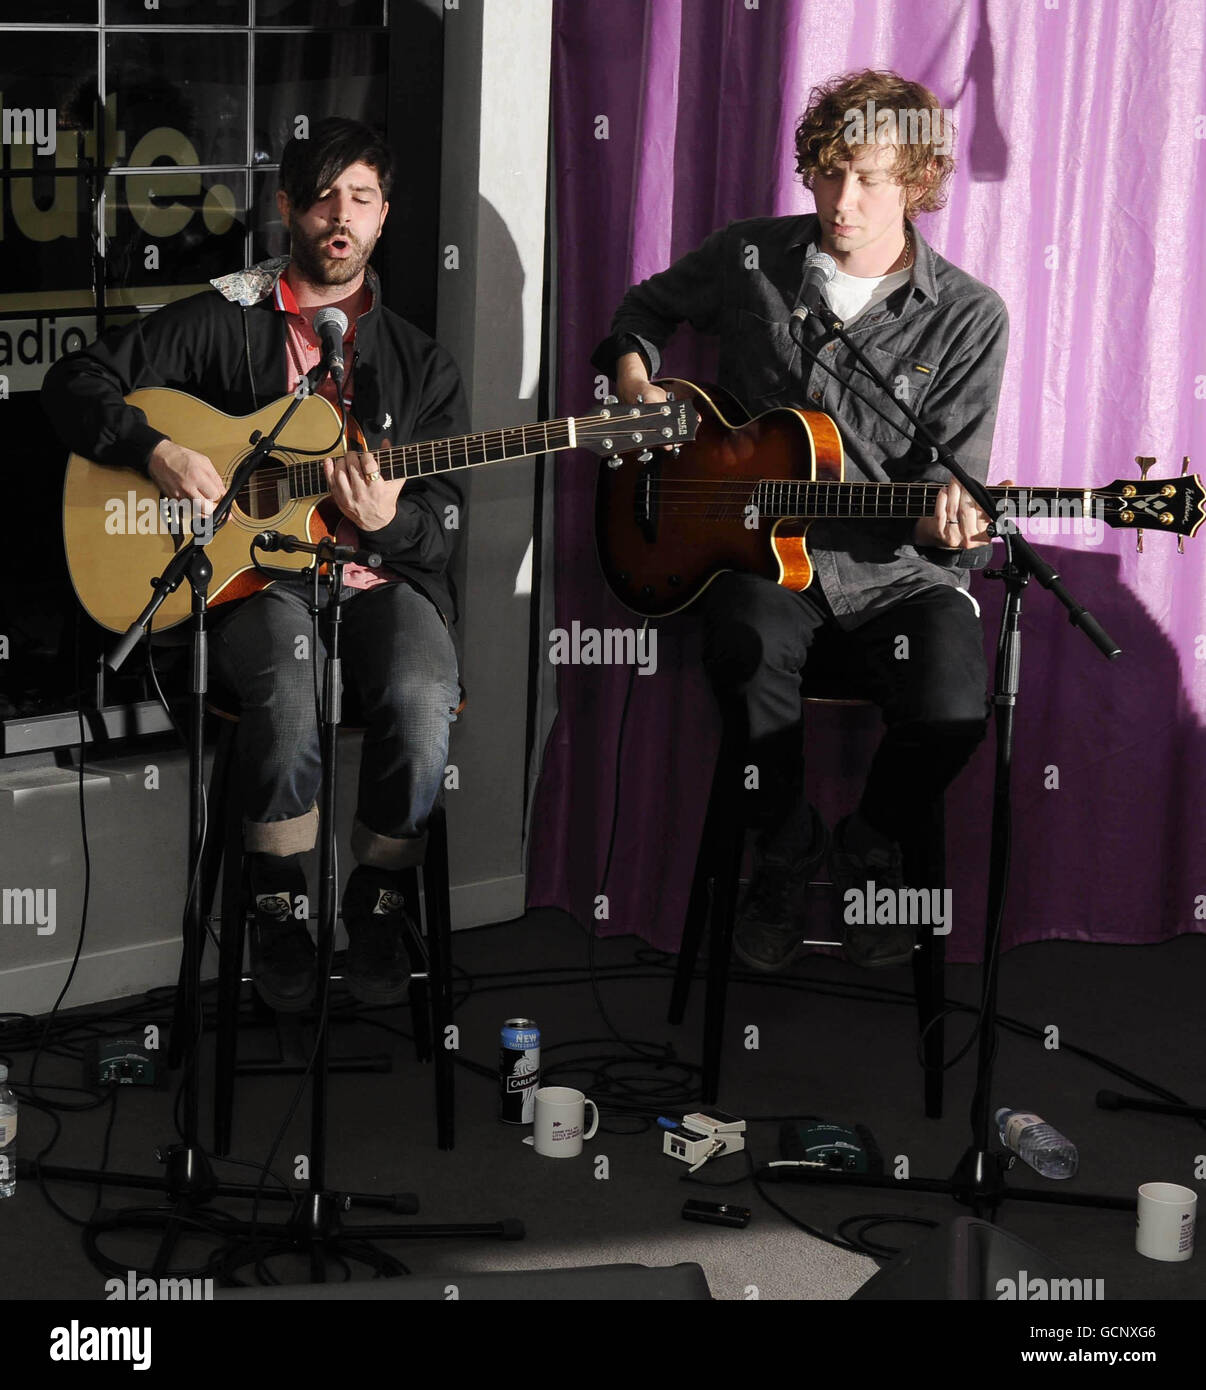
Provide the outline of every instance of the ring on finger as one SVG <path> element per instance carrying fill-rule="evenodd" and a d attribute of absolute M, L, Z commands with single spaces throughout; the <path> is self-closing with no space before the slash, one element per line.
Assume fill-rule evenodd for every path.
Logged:
<path fill-rule="evenodd" d="M 381 477 L 381 473 L 378 471 L 374 471 L 364 475 L 367 482 L 371 482 L 378 481 Z"/>

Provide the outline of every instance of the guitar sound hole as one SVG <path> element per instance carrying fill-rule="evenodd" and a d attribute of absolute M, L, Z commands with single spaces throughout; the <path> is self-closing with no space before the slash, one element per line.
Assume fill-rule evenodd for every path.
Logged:
<path fill-rule="evenodd" d="M 265 520 L 278 514 L 288 504 L 288 474 L 284 465 L 271 458 L 267 463 L 257 470 L 237 495 L 236 506 L 243 514 L 255 521 Z"/>

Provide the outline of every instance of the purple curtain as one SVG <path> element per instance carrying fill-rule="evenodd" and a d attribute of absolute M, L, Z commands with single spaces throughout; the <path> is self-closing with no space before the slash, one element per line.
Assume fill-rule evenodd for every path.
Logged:
<path fill-rule="evenodd" d="M 794 173 L 793 127 L 813 84 L 858 67 L 890 68 L 928 85 L 957 119 L 956 171 L 948 207 L 919 224 L 937 250 L 1003 295 L 1013 327 L 989 481 L 1084 486 L 1137 477 L 1135 455 L 1157 456 L 1153 477 L 1176 475 L 1185 454 L 1206 474 L 1206 200 L 1202 186 L 1206 100 L 1206 0 L 1033 0 L 927 0 L 613 0 L 604 6 L 560 0 L 555 19 L 555 125 L 559 239 L 559 414 L 599 408 L 590 356 L 624 290 L 735 218 L 813 210 Z M 1015 747 L 1015 847 L 1004 944 L 1051 938 L 1143 943 L 1206 927 L 1206 831 L 1203 826 L 1206 689 L 1206 529 L 1179 556 L 1174 538 L 1147 530 L 1143 555 L 1132 532 L 1108 529 L 1103 537 L 1032 537 L 1125 651 L 1107 664 L 1037 584 L 1026 591 L 1021 705 Z M 669 950 L 678 943 L 718 737 L 718 720 L 700 668 L 696 622 L 687 615 L 658 622 L 657 674 L 635 677 L 621 748 L 618 743 L 628 668 L 559 665 L 559 712 L 545 751 L 531 838 L 529 904 L 560 906 L 605 934 L 631 932 Z M 630 626 L 635 620 L 608 595 L 593 552 L 593 462 L 577 454 L 556 472 L 556 589 L 558 625 Z M 948 879 L 955 895 L 951 959 L 978 959 L 982 932 L 993 766 L 993 735 L 948 794 Z M 878 730 L 877 713 L 810 714 L 807 775 L 812 797 L 831 818 L 853 806 Z M 708 348 L 680 332 L 667 354 L 666 373 L 708 379 Z M 1000 607 L 997 584 L 975 576 L 991 657 Z M 602 883 L 618 779 L 619 815 L 609 875 Z"/>

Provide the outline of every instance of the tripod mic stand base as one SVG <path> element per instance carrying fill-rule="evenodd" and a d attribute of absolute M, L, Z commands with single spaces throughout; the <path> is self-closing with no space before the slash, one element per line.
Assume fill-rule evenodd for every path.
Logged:
<path fill-rule="evenodd" d="M 950 1196 L 963 1205 L 970 1206 L 977 1217 L 987 1212 L 990 1220 L 995 1218 L 996 1209 L 1003 1200 L 1022 1200 L 1050 1204 L 1083 1206 L 1111 1210 L 1136 1210 L 1137 1199 L 1098 1194 L 1030 1188 L 1011 1188 L 1004 1182 L 1004 1172 L 1014 1161 L 1012 1155 L 989 1153 L 973 1147 L 964 1152 L 951 1178 L 896 1178 L 885 1175 L 861 1174 L 822 1168 L 783 1166 L 760 1169 L 756 1175 L 757 1182 L 801 1182 L 810 1184 L 933 1193 Z"/>
<path fill-rule="evenodd" d="M 350 1261 L 372 1268 L 375 1277 L 407 1276 L 411 1271 L 391 1255 L 377 1248 L 373 1242 L 392 1239 L 443 1238 L 448 1237 L 522 1239 L 526 1233 L 522 1222 L 512 1217 L 496 1223 L 414 1224 L 344 1226 L 340 1214 L 351 1206 L 351 1199 L 338 1193 L 308 1193 L 296 1217 L 280 1226 L 258 1225 L 254 1231 L 243 1223 L 247 1238 L 237 1238 L 211 1262 L 211 1271 L 224 1287 L 248 1287 L 234 1272 L 249 1264 L 263 1269 L 269 1261 L 288 1257 L 308 1261 L 309 1283 L 326 1283 L 329 1263 L 345 1268 Z"/>

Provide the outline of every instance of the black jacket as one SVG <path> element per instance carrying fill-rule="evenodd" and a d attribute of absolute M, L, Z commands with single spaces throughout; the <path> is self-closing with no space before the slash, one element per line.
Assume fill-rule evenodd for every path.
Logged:
<path fill-rule="evenodd" d="M 72 451 L 99 463 L 133 468 L 145 474 L 149 453 L 164 436 L 149 425 L 143 412 L 124 403 L 123 396 L 142 387 L 169 387 L 182 390 L 231 415 L 246 415 L 287 394 L 286 317 L 275 308 L 272 294 L 246 307 L 213 289 L 169 304 L 129 326 L 109 332 L 82 351 L 64 357 L 46 373 L 41 401 L 60 437 Z M 459 373 L 450 355 L 430 337 L 382 305 L 376 278 L 369 272 L 375 304 L 357 319 L 353 411 L 372 449 L 387 436 L 394 445 L 467 433 L 468 415 Z M 451 623 L 458 615 L 448 565 L 464 516 L 464 497 L 448 473 L 409 480 L 400 493 L 394 519 L 381 530 L 360 533 L 365 546 L 381 553 L 386 564 L 429 596 Z"/>

